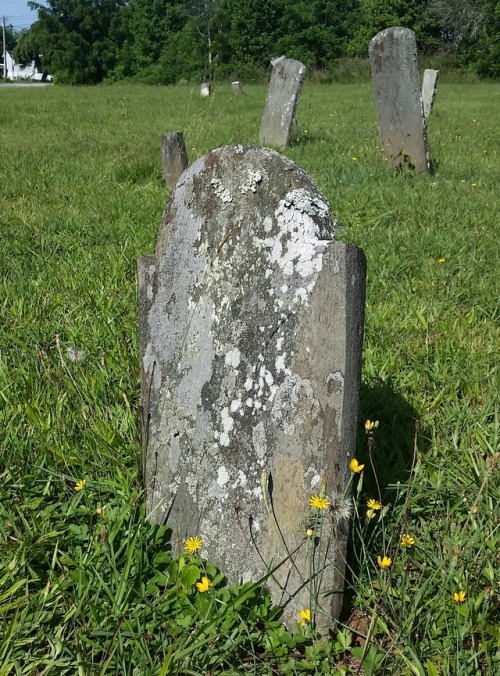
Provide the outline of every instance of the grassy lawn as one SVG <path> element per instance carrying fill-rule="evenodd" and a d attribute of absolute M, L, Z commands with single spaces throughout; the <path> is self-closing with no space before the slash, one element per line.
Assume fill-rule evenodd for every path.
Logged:
<path fill-rule="evenodd" d="M 168 194 L 161 175 L 158 141 L 165 131 L 183 130 L 191 161 L 222 145 L 257 142 L 266 87 L 244 87 L 244 97 L 233 97 L 229 85 L 217 85 L 212 99 L 200 99 L 198 87 L 153 88 L 137 86 L 82 88 L 0 89 L 0 621 L 0 674 L 215 674 L 219 673 L 414 674 L 420 676 L 494 674 L 500 669 L 500 595 L 499 256 L 500 84 L 441 84 L 427 131 L 435 169 L 432 176 L 388 172 L 380 157 L 372 85 L 304 85 L 292 145 L 284 152 L 314 177 L 339 222 L 338 237 L 362 246 L 368 259 L 367 304 L 358 458 L 366 468 L 353 478 L 355 503 L 345 613 L 331 641 L 318 641 L 311 623 L 285 630 L 261 585 L 226 586 L 214 567 L 191 554 L 171 559 L 167 532 L 145 522 L 142 503 L 136 279 L 136 258 L 152 252 Z M 203 573 L 215 582 L 212 590 L 198 592 L 195 583 Z M 368 497 L 382 503 L 372 519 L 366 516 Z M 392 558 L 388 569 L 377 566 L 378 555 Z M 400 545 L 403 533 L 415 540 L 408 548 Z M 368 434 L 364 420 L 380 421 Z"/>

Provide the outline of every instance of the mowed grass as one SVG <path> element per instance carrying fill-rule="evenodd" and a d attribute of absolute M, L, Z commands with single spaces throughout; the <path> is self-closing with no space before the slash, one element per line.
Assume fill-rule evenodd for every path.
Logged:
<path fill-rule="evenodd" d="M 266 87 L 245 87 L 244 97 L 233 97 L 228 85 L 217 85 L 212 99 L 200 99 L 198 87 L 0 88 L 0 474 L 0 674 L 83 674 L 258 673 L 491 674 L 500 668 L 499 561 L 499 252 L 500 84 L 441 84 L 427 130 L 435 170 L 431 176 L 389 171 L 380 158 L 372 85 L 306 85 L 300 100 L 292 144 L 284 152 L 311 175 L 325 195 L 338 222 L 337 236 L 363 247 L 368 260 L 367 301 L 358 459 L 366 464 L 362 479 L 357 476 L 345 614 L 331 642 L 318 644 L 311 627 L 286 633 L 258 588 L 224 588 L 221 582 L 210 603 L 194 588 L 196 570 L 218 574 L 192 555 L 173 561 L 168 554 L 168 534 L 147 524 L 143 515 L 136 287 L 136 259 L 152 251 L 168 195 L 161 174 L 159 143 L 164 131 L 183 130 L 191 162 L 220 145 L 257 142 Z M 367 498 L 382 502 L 381 517 L 366 519 Z M 380 571 L 375 557 L 386 554 L 393 560 L 389 569 Z M 407 550 L 399 546 L 402 533 L 410 534 L 416 543 Z M 380 421 L 372 434 L 365 433 L 364 420 Z M 75 491 L 76 481 L 86 480 L 84 491 Z M 72 361 L 76 349 L 85 352 L 82 360 Z M 463 602 L 453 596 L 465 591 Z"/>

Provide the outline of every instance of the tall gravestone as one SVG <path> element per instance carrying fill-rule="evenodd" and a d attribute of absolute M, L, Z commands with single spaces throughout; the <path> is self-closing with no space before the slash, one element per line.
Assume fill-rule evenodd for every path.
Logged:
<path fill-rule="evenodd" d="M 270 82 L 259 135 L 260 143 L 284 147 L 288 142 L 294 120 L 299 97 L 306 71 L 306 67 L 299 61 L 282 57 L 272 61 L 273 70 Z"/>
<path fill-rule="evenodd" d="M 371 41 L 369 47 L 370 62 L 378 116 L 380 141 L 384 157 L 390 166 L 414 168 L 418 171 L 430 171 L 430 160 L 422 104 L 418 69 L 416 41 L 414 32 L 406 28 L 396 27 L 381 31 Z"/>
<path fill-rule="evenodd" d="M 422 88 L 423 111 L 426 119 L 431 114 L 435 99 L 437 87 L 437 82 L 439 75 L 439 70 L 431 69 L 425 69 L 423 77 Z"/>
<path fill-rule="evenodd" d="M 211 95 L 211 85 L 212 84 L 205 82 L 201 84 L 200 89 L 200 96 L 203 97 L 210 97 Z"/>
<path fill-rule="evenodd" d="M 171 525 L 173 551 L 180 551 L 187 536 L 202 536 L 202 555 L 219 566 L 230 582 L 261 579 L 269 569 L 283 562 L 268 580 L 275 602 L 285 604 L 284 620 L 295 626 L 300 608 L 316 610 L 317 626 L 325 628 L 341 609 L 348 525 L 335 511 L 325 513 L 324 536 L 319 542 L 305 535 L 310 515 L 309 497 L 324 492 L 337 505 L 349 479 L 348 461 L 355 448 L 364 315 L 365 263 L 364 253 L 352 244 L 333 240 L 335 223 L 322 196 L 307 174 L 291 161 L 269 149 L 241 145 L 217 149 L 194 163 L 181 177 L 165 211 L 154 255 L 141 258 L 138 263 L 142 406 L 144 434 L 147 441 L 145 464 L 147 509 L 150 520 Z"/>
<path fill-rule="evenodd" d="M 183 133 L 179 131 L 174 132 L 169 132 L 163 135 L 161 141 L 161 155 L 164 179 L 168 188 L 172 191 L 177 181 L 188 165 L 188 158 L 184 141 Z"/>

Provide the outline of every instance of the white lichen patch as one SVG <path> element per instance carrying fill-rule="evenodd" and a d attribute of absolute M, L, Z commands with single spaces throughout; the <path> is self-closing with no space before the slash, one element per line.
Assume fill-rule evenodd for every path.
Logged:
<path fill-rule="evenodd" d="M 223 465 L 218 468 L 217 475 L 217 484 L 219 487 L 223 487 L 228 483 L 230 478 L 229 473 L 225 466 Z"/>
<path fill-rule="evenodd" d="M 286 352 L 283 353 L 278 355 L 277 354 L 275 361 L 275 365 L 276 373 L 278 374 L 281 372 L 286 372 L 285 357 L 286 359 Z"/>
<path fill-rule="evenodd" d="M 235 348 L 226 353 L 225 358 L 225 363 L 230 366 L 236 368 L 239 366 L 241 358 L 241 354 L 238 348 Z"/>
<path fill-rule="evenodd" d="M 215 194 L 223 203 L 227 203 L 232 202 L 232 197 L 230 191 L 222 185 L 221 181 L 214 177 L 211 181 L 212 186 Z"/>
<path fill-rule="evenodd" d="M 313 476 L 311 479 L 310 484 L 311 490 L 314 490 L 316 486 L 320 483 L 321 479 L 320 475 L 316 473 Z"/>
<path fill-rule="evenodd" d="M 247 483 L 247 478 L 246 474 L 241 470 L 238 470 L 238 474 L 237 478 L 233 484 L 231 489 L 235 489 L 241 486 L 241 487 L 245 487 Z"/>
<path fill-rule="evenodd" d="M 242 403 L 240 398 L 239 398 L 231 400 L 230 409 L 231 413 L 234 413 L 238 411 L 241 407 Z"/>
<path fill-rule="evenodd" d="M 242 185 L 240 189 L 242 194 L 245 194 L 249 192 L 255 193 L 257 189 L 258 184 L 262 181 L 262 173 L 259 171 L 248 171 L 248 177 L 247 181 Z"/>
<path fill-rule="evenodd" d="M 234 426 L 234 418 L 230 415 L 228 407 L 224 407 L 221 411 L 221 417 L 222 425 L 223 429 L 219 437 L 219 441 L 220 445 L 225 447 L 229 446 L 230 441 L 230 437 L 229 435 Z"/>

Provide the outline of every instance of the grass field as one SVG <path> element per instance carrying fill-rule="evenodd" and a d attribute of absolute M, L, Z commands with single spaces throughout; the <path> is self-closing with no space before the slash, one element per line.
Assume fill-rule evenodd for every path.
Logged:
<path fill-rule="evenodd" d="M 285 631 L 260 586 L 225 587 L 216 571 L 192 554 L 170 558 L 166 532 L 145 522 L 142 503 L 136 280 L 136 258 L 152 252 L 167 194 L 161 175 L 158 140 L 165 131 L 183 129 L 191 161 L 222 144 L 257 143 L 266 87 L 247 87 L 241 99 L 219 84 L 211 100 L 200 99 L 197 87 L 155 88 L 128 86 L 89 88 L 0 89 L 0 674 L 178 674 L 259 673 L 470 675 L 499 673 L 500 667 L 499 296 L 499 252 L 500 85 L 441 85 L 427 131 L 435 170 L 431 176 L 389 172 L 380 159 L 371 85 L 304 85 L 292 145 L 284 151 L 313 177 L 339 220 L 338 237 L 362 246 L 368 259 L 367 306 L 358 457 L 366 468 L 356 484 L 346 610 L 331 642 L 318 642 L 311 624 Z M 214 588 L 204 595 L 193 585 L 201 571 L 215 581 Z M 383 505 L 374 518 L 366 518 L 366 499 L 372 497 Z M 391 566 L 379 569 L 377 555 L 390 556 Z M 379 420 L 379 427 L 366 434 L 364 420 Z M 402 533 L 415 539 L 411 547 L 400 546 Z M 86 358 L 74 361 L 75 350 L 83 350 Z"/>

